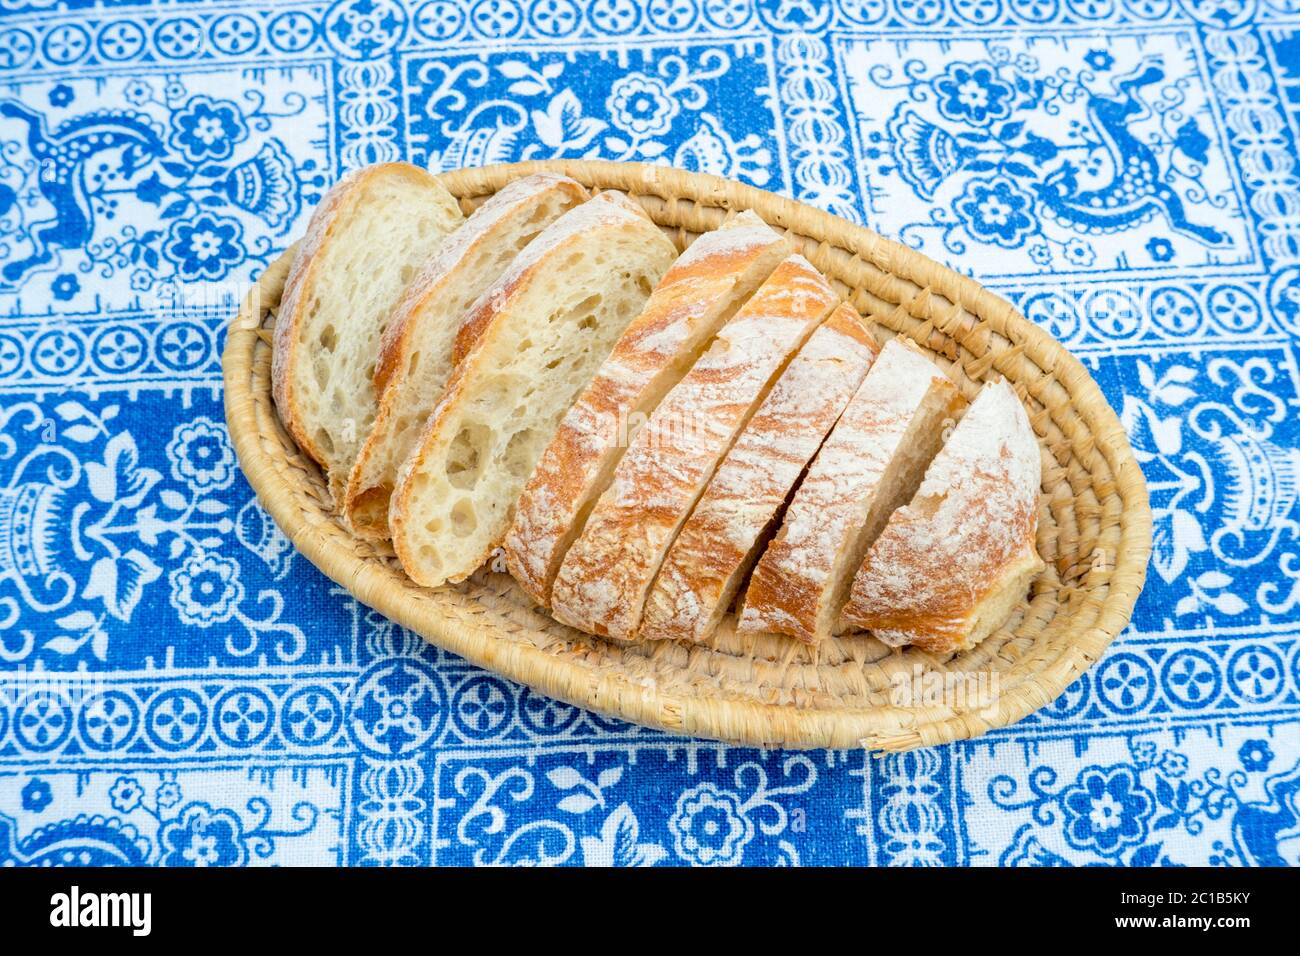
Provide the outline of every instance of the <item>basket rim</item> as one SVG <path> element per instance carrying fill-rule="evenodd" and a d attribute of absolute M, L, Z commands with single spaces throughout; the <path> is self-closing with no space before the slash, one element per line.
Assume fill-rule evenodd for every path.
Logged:
<path fill-rule="evenodd" d="M 294 251 L 292 246 L 265 270 L 229 326 L 223 357 L 224 402 L 228 427 L 240 465 L 261 503 L 300 553 L 364 604 L 470 662 L 571 704 L 665 731 L 760 746 L 901 750 L 964 739 L 1011 725 L 1055 699 L 1096 660 L 1127 623 L 1144 582 L 1152 544 L 1152 520 L 1145 481 L 1117 415 L 1078 358 L 989 289 L 909 247 L 814 207 L 724 178 L 648 164 L 584 160 L 543 160 L 451 171 L 437 177 L 460 199 L 489 195 L 507 181 L 538 171 L 562 172 L 587 185 L 735 210 L 752 208 L 769 223 L 843 252 L 888 274 L 916 283 L 987 322 L 997 315 L 997 330 L 1013 344 L 1050 357 L 1052 372 L 1070 378 L 1071 404 L 1084 420 L 1112 474 L 1121 506 L 1118 520 L 1120 535 L 1107 594 L 1091 623 L 1055 659 L 1045 662 L 999 702 L 996 714 L 958 710 L 945 717 L 919 722 L 915 711 L 889 707 L 801 708 L 795 704 L 742 700 L 720 695 L 703 702 L 699 694 L 667 689 L 524 643 L 501 640 L 491 623 L 451 622 L 443 615 L 432 619 L 423 609 L 437 593 L 420 588 L 384 563 L 366 559 L 334 538 L 314 534 L 292 484 L 271 463 L 253 389 L 265 302 L 277 302 Z"/>

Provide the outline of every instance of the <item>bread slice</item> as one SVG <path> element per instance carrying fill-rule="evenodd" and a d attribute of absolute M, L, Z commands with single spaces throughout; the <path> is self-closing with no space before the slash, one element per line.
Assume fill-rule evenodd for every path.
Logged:
<path fill-rule="evenodd" d="M 838 307 L 789 364 L 718 469 L 668 553 L 648 597 L 639 637 L 644 640 L 670 639 L 704 641 L 716 629 L 774 527 L 787 496 L 860 385 L 878 352 L 878 345 L 854 308 L 846 303 Z"/>
<path fill-rule="evenodd" d="M 633 639 L 640 625 L 645 599 L 659 565 L 717 466 L 789 360 L 837 303 L 837 296 L 817 270 L 800 255 L 785 259 L 752 297 L 722 328 L 707 352 L 665 398 L 636 436 L 616 469 L 613 480 L 593 508 L 582 534 L 574 543 L 562 563 L 552 593 L 552 610 L 557 619 L 586 631 L 623 640 Z"/>
<path fill-rule="evenodd" d="M 289 272 L 277 318 L 272 361 L 273 394 L 282 421 L 301 448 L 323 467 L 336 503 L 340 503 L 357 451 L 372 425 L 378 403 L 373 381 L 380 340 L 406 285 L 444 238 L 464 220 L 456 200 L 431 174 L 408 163 L 367 166 L 343 179 L 328 192 L 314 214 Z"/>
<path fill-rule="evenodd" d="M 478 322 L 484 328 L 472 352 L 456 369 L 416 448 L 400 469 L 389 513 L 395 551 L 412 580 L 427 587 L 462 580 L 477 570 L 505 535 L 518 494 L 565 412 L 583 390 L 628 323 L 639 314 L 652 289 L 677 255 L 675 247 L 636 203 L 621 193 L 604 192 L 560 217 L 527 246 L 472 306 L 465 322 Z"/>
<path fill-rule="evenodd" d="M 441 396 L 453 368 L 453 346 L 468 309 L 526 245 L 559 216 L 589 198 L 586 189 L 568 177 L 552 173 L 539 173 L 511 182 L 485 202 L 444 243 L 407 288 L 384 335 L 373 383 L 380 396 L 376 418 L 352 469 L 344 501 L 343 513 L 353 531 L 367 540 L 388 538 L 388 505 L 399 466 L 409 454 L 433 408 Z"/>
<path fill-rule="evenodd" d="M 567 549 L 582 530 L 589 507 L 608 484 L 636 426 L 642 424 L 672 386 L 686 374 L 718 330 L 790 252 L 788 243 L 751 212 L 743 212 L 712 232 L 700 236 L 666 273 L 640 315 L 627 329 L 587 390 L 565 416 L 525 487 L 504 544 L 507 567 L 525 591 L 540 605 L 549 605 L 552 583 Z"/>
<path fill-rule="evenodd" d="M 891 513 L 910 498 L 921 480 L 925 468 L 940 447 L 945 420 L 954 419 L 964 404 L 956 388 L 940 369 L 911 344 L 896 338 L 887 343 L 823 446 L 789 505 L 782 526 L 757 564 L 745 596 L 738 627 L 741 632 L 778 632 L 814 644 L 835 631 L 856 568 Z"/>
<path fill-rule="evenodd" d="M 1043 566 L 1035 548 L 1041 478 L 1040 450 L 1023 406 L 1008 383 L 1001 381 L 984 386 L 931 465 L 915 498 L 893 515 L 868 553 L 854 580 L 844 620 L 852 626 L 871 630 L 876 637 L 893 647 L 911 643 L 938 655 L 971 648 L 1004 622 Z"/>

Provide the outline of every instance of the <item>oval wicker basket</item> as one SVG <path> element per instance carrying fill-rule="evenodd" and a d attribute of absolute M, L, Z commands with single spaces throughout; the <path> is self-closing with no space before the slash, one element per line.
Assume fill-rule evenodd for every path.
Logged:
<path fill-rule="evenodd" d="M 354 539 L 333 516 L 320 472 L 295 446 L 278 420 L 270 390 L 270 332 L 290 262 L 288 252 L 267 269 L 230 329 L 224 355 L 226 415 L 240 462 L 261 502 L 301 553 L 363 602 L 449 651 L 544 693 L 595 711 L 674 732 L 754 745 L 901 750 L 967 738 L 1010 724 L 1057 698 L 1097 658 L 1127 622 L 1145 576 L 1151 543 L 1151 519 L 1143 477 L 1116 416 L 1087 372 L 1062 346 L 980 285 L 895 242 L 821 211 L 736 182 L 656 166 L 557 160 L 456 171 L 440 178 L 468 211 L 515 177 L 546 168 L 563 172 L 592 187 L 621 189 L 637 198 L 680 247 L 747 207 L 802 241 L 802 252 L 887 333 L 904 334 L 938 358 L 970 398 L 982 380 L 1001 375 L 1014 384 L 1046 451 L 1038 547 L 1048 567 L 1034 582 L 1030 598 L 1003 628 L 972 651 L 944 660 L 914 650 L 896 653 L 864 635 L 828 640 L 815 654 L 796 642 L 771 636 L 742 641 L 727 622 L 710 647 L 661 644 L 618 646 L 562 626 L 532 606 L 507 576 L 485 570 L 458 586 L 428 591 L 409 582 L 390 552 Z M 952 693 L 907 701 L 897 691 L 932 673 L 942 677 Z"/>

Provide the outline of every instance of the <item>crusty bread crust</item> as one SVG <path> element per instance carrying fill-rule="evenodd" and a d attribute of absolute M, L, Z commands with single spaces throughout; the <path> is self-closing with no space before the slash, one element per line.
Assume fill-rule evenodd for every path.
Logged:
<path fill-rule="evenodd" d="M 325 195 L 313 215 L 290 268 L 277 316 L 273 340 L 272 365 L 272 391 L 281 420 L 300 447 L 326 471 L 331 493 L 337 501 L 341 498 L 352 462 L 350 453 L 344 456 L 321 447 L 304 417 L 303 398 L 299 393 L 302 362 L 311 360 L 303 354 L 305 346 L 300 340 L 307 319 L 306 306 L 323 275 L 322 255 L 336 238 L 336 226 L 367 202 L 370 187 L 390 177 L 402 177 L 426 190 L 443 207 L 448 218 L 461 219 L 459 205 L 431 173 L 408 163 L 386 163 L 367 166 L 344 177 Z"/>
<path fill-rule="evenodd" d="M 407 289 L 382 339 L 373 382 L 380 398 L 374 423 L 352 469 L 343 503 L 344 516 L 354 533 L 366 539 L 377 540 L 389 537 L 387 511 L 397 471 L 439 397 L 452 367 L 451 343 L 464 317 L 464 310 L 497 276 L 479 274 L 484 256 L 512 255 L 562 213 L 588 198 L 586 189 L 568 177 L 553 173 L 539 173 L 516 180 L 493 195 L 458 229 L 445 240 Z M 419 368 L 410 368 L 418 354 Z M 482 285 L 465 287 L 473 281 Z"/>
<path fill-rule="evenodd" d="M 551 585 L 570 543 L 581 532 L 586 509 L 603 490 L 611 471 L 628 444 L 629 432 L 651 412 L 671 386 L 681 379 L 720 326 L 789 253 L 788 243 L 752 213 L 742 213 L 719 229 L 701 236 L 677 259 L 656 288 L 643 311 L 626 330 L 586 391 L 564 418 L 525 487 L 504 544 L 507 567 L 523 589 L 540 605 L 549 606 Z"/>
<path fill-rule="evenodd" d="M 1041 481 L 1041 453 L 1024 408 L 1008 382 L 986 384 L 929 468 L 913 502 L 895 512 L 858 570 L 844 615 L 847 624 L 865 629 L 892 646 L 912 644 L 939 655 L 971 648 L 1000 625 L 1043 565 L 1035 549 Z"/>
<path fill-rule="evenodd" d="M 645 597 L 664 556 L 712 474 L 793 353 L 798 350 L 839 300 L 822 275 L 798 254 L 785 260 L 749 301 L 721 330 L 708 351 L 660 404 L 619 463 L 612 481 L 593 509 L 584 530 L 563 561 L 552 592 L 553 613 L 560 621 L 589 632 L 622 640 L 632 640 L 640 626 Z"/>
<path fill-rule="evenodd" d="M 470 313 L 489 316 L 475 346 L 456 367 L 443 396 L 429 418 L 419 444 L 400 469 L 389 512 L 395 550 L 409 576 L 420 585 L 434 586 L 463 580 L 483 564 L 505 533 L 518 490 L 508 500 L 490 502 L 495 516 L 489 528 L 485 517 L 478 543 L 464 543 L 434 569 L 420 559 L 420 546 L 428 544 L 427 518 L 415 507 L 418 486 L 439 476 L 450 447 L 474 401 L 491 402 L 494 397 L 491 382 L 501 350 L 517 351 L 517 341 L 525 337 L 518 305 L 533 285 L 545 282 L 558 263 L 582 252 L 596 237 L 612 243 L 617 237 L 643 251 L 638 267 L 653 268 L 653 275 L 643 277 L 653 286 L 675 257 L 674 247 L 635 201 L 618 192 L 602 192 L 558 219 L 516 257 L 507 271 L 482 295 Z M 552 433 L 564 409 L 558 409 L 549 425 Z M 451 507 L 448 501 L 438 501 L 437 507 Z"/>
<path fill-rule="evenodd" d="M 724 460 L 668 553 L 648 598 L 639 638 L 705 641 L 716 629 L 763 544 L 792 488 L 861 383 L 878 352 L 878 344 L 852 305 L 841 304 L 794 358 Z"/>
<path fill-rule="evenodd" d="M 938 425 L 945 417 L 955 416 L 962 404 L 958 391 L 938 367 L 907 341 L 894 339 L 887 343 L 810 467 L 787 510 L 780 531 L 759 560 L 745 595 L 738 628 L 742 632 L 778 632 L 812 644 L 826 638 L 834 630 L 853 575 L 871 538 L 895 505 L 906 501 L 921 478 L 920 470 L 940 444 Z M 911 455 L 924 459 L 911 470 L 899 468 Z M 916 475 L 912 481 L 899 481 L 899 472 Z"/>

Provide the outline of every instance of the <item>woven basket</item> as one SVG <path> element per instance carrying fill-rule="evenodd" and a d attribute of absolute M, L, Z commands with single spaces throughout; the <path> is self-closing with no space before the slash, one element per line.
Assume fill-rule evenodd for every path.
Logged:
<path fill-rule="evenodd" d="M 980 285 L 905 247 L 819 210 L 735 182 L 656 166 L 558 160 L 455 171 L 440 178 L 468 212 L 509 181 L 544 168 L 562 172 L 591 187 L 620 189 L 637 198 L 680 248 L 745 208 L 802 242 L 802 252 L 888 334 L 904 334 L 938 359 L 970 399 L 984 380 L 1003 375 L 1017 388 L 1046 452 L 1038 548 L 1048 567 L 1034 582 L 1029 599 L 1003 628 L 971 651 L 943 660 L 913 649 L 898 653 L 863 635 L 828 640 L 815 652 L 775 635 L 742 640 L 727 621 L 709 647 L 665 643 L 621 647 L 562 626 L 537 610 L 507 576 L 483 570 L 461 585 L 430 591 L 408 581 L 390 551 L 354 539 L 331 514 L 321 473 L 295 446 L 277 418 L 270 387 L 270 332 L 290 262 L 288 252 L 268 268 L 230 329 L 224 356 L 226 418 L 242 467 L 263 505 L 303 555 L 361 601 L 447 650 L 549 695 L 598 712 L 669 731 L 753 745 L 901 750 L 971 737 L 1007 725 L 1048 704 L 1093 663 L 1126 624 L 1144 580 L 1151 542 L 1151 519 L 1144 480 L 1119 422 L 1086 370 L 1062 346 Z"/>

